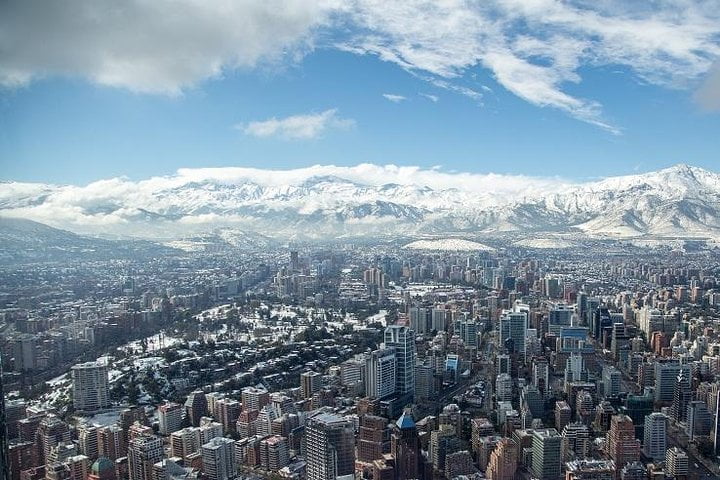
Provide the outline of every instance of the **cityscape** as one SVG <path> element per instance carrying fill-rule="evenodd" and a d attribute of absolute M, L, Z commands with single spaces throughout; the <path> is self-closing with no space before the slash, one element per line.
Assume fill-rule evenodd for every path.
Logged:
<path fill-rule="evenodd" d="M 1 0 L 0 5 L 0 480 L 720 480 L 720 0 L 131 0 Z"/>

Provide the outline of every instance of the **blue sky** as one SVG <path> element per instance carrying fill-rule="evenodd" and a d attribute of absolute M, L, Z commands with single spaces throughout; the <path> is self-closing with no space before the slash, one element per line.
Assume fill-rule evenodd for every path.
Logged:
<path fill-rule="evenodd" d="M 125 50 L 108 53 L 87 39 L 106 40 L 102 29 L 90 28 L 77 34 L 76 20 L 58 21 L 57 32 L 47 33 L 42 14 L 11 1 L 9 14 L 37 24 L 38 34 L 57 39 L 66 50 L 52 61 L 30 47 L 0 61 L 0 177 L 5 180 L 82 184 L 103 178 L 125 176 L 134 179 L 173 174 L 178 168 L 237 166 L 284 169 L 320 164 L 351 165 L 362 163 L 438 166 L 447 171 L 488 172 L 585 179 L 653 170 L 681 162 L 716 170 L 720 168 L 720 113 L 715 109 L 720 85 L 712 69 L 720 52 L 720 27 L 711 27 L 716 12 L 703 2 L 691 3 L 696 15 L 678 19 L 675 9 L 628 13 L 620 10 L 591 11 L 581 6 L 545 19 L 539 11 L 518 12 L 499 1 L 496 11 L 434 11 L 430 6 L 418 12 L 433 21 L 460 15 L 477 23 L 506 19 L 491 36 L 484 27 L 449 41 L 443 27 L 454 33 L 456 20 L 438 28 L 437 36 L 396 25 L 403 12 L 358 2 L 353 8 L 329 5 L 330 13 L 309 11 L 304 2 L 290 1 L 290 11 L 280 24 L 256 22 L 260 44 L 249 51 L 250 39 L 199 30 L 188 32 L 192 45 L 209 44 L 195 56 L 176 53 L 171 44 L 175 32 L 158 30 L 151 20 L 137 31 L 159 45 L 139 54 L 130 40 L 114 39 Z M 598 15 L 611 24 L 631 22 L 676 30 L 678 46 L 688 44 L 689 51 L 672 50 L 675 60 L 660 46 L 648 55 L 646 38 L 634 38 L 629 24 L 627 37 L 602 39 L 593 23 Z M 545 28 L 528 35 L 515 26 L 506 27 L 507 21 L 535 22 Z M 298 31 L 274 46 L 262 36 L 290 30 L 285 21 Z M 573 15 L 588 19 L 587 31 L 566 27 Z M 133 15 L 152 16 L 146 12 L 126 12 L 130 23 Z M 216 60 L 207 65 L 208 54 L 218 52 Z M 221 19 L 210 16 L 208 30 Z M 700 13 L 707 22 L 693 23 Z M 107 35 L 123 35 L 122 27 Z"/>

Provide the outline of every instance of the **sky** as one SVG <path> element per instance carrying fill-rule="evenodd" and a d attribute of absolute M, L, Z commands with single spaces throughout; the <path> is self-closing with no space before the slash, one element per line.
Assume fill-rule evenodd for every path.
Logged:
<path fill-rule="evenodd" d="M 59 0 L 52 2 L 10 0 L 0 3 L 0 179 L 77 185 L 119 176 L 134 180 L 174 174 L 181 168 L 232 167 L 292 169 L 318 165 L 352 166 L 362 164 L 413 166 L 450 172 L 495 173 L 581 180 L 655 170 L 681 162 L 720 171 L 720 0 L 631 2 L 615 1 L 490 0 L 486 1 L 248 0 L 244 2 L 176 0 L 93 1 Z"/>

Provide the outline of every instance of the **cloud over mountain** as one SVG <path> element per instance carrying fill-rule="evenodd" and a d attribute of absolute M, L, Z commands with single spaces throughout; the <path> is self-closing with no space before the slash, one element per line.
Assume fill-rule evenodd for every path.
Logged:
<path fill-rule="evenodd" d="M 508 232 L 580 232 L 617 237 L 656 236 L 720 236 L 720 174 L 682 165 L 652 173 L 610 178 L 598 182 L 574 183 L 560 179 L 490 174 L 451 173 L 439 169 L 363 164 L 352 167 L 316 166 L 290 170 L 268 170 L 249 168 L 180 169 L 176 175 L 136 181 L 118 178 L 99 181 L 83 186 L 61 186 L 8 182 L 0 184 L 0 216 L 30 219 L 78 232 L 131 234 L 149 237 L 170 236 L 227 225 L 276 237 L 398 234 Z"/>

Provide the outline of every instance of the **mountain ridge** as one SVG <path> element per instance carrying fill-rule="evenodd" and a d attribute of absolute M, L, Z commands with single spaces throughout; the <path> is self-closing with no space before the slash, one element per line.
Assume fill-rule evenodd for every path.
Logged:
<path fill-rule="evenodd" d="M 27 218 L 78 233 L 125 234 L 149 238 L 172 238 L 217 227 L 232 227 L 280 238 L 391 234 L 408 235 L 465 233 L 534 232 L 575 232 L 598 237 L 627 238 L 650 236 L 705 237 L 720 238 L 720 174 L 684 163 L 649 173 L 610 177 L 590 182 L 576 183 L 516 176 L 461 174 L 365 164 L 355 167 L 318 166 L 305 169 L 278 171 L 251 169 L 182 169 L 182 174 L 133 182 L 125 179 L 102 180 L 85 186 L 60 186 L 36 183 L 0 182 L 0 216 Z"/>

